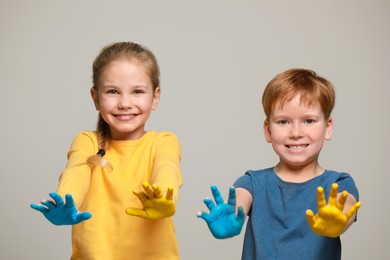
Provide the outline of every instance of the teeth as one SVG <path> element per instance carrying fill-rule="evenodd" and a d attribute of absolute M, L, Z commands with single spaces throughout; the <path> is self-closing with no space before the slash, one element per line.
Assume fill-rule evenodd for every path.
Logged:
<path fill-rule="evenodd" d="M 293 150 L 300 150 L 306 147 L 308 145 L 300 145 L 294 146 L 290 145 L 289 148 Z"/>
<path fill-rule="evenodd" d="M 120 120 L 129 120 L 134 116 L 130 115 L 119 115 L 116 117 Z"/>

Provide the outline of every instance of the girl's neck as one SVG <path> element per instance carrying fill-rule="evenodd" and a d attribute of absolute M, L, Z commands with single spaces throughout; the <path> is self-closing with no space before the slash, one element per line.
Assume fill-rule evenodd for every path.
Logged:
<path fill-rule="evenodd" d="M 275 173 L 284 181 L 288 182 L 299 183 L 305 182 L 318 176 L 321 175 L 324 171 L 320 166 L 318 163 L 302 166 L 295 166 L 283 164 L 282 162 L 279 162 L 274 168 Z"/>

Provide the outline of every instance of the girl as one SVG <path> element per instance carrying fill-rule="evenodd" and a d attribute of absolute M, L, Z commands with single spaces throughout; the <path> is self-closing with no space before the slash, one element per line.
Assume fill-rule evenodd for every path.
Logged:
<path fill-rule="evenodd" d="M 145 131 L 145 125 L 152 111 L 156 109 L 160 96 L 159 68 L 155 57 L 151 51 L 141 45 L 130 42 L 118 42 L 104 48 L 93 62 L 93 85 L 91 95 L 99 115 L 97 131 L 83 131 L 76 136 L 69 151 L 67 167 L 61 175 L 56 193 L 49 193 L 53 200 L 41 201 L 41 205 L 32 204 L 31 207 L 41 212 L 54 225 L 72 225 L 72 243 L 73 251 L 71 259 L 179 259 L 173 221 L 171 217 L 175 212 L 175 205 L 182 182 L 180 167 L 181 153 L 180 145 L 175 135 L 168 132 Z M 133 191 L 133 197 L 128 191 Z"/>

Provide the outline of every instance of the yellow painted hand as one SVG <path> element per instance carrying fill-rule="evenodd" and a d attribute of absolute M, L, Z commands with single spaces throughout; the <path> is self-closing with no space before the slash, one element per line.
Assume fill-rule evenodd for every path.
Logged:
<path fill-rule="evenodd" d="M 349 219 L 355 214 L 360 206 L 360 202 L 355 203 L 344 215 L 343 211 L 347 197 L 349 192 L 343 191 L 338 201 L 337 199 L 338 189 L 338 185 L 333 182 L 329 197 L 328 206 L 326 203 L 323 187 L 318 187 L 317 192 L 318 213 L 314 215 L 313 211 L 309 209 L 306 212 L 306 217 L 309 225 L 313 232 L 318 235 L 330 237 L 337 237 L 341 235 L 345 228 Z"/>
<path fill-rule="evenodd" d="M 175 211 L 175 204 L 173 198 L 173 187 L 168 187 L 165 197 L 157 185 L 150 185 L 148 182 L 144 182 L 143 185 L 144 193 L 134 189 L 133 193 L 139 198 L 144 208 L 143 209 L 131 208 L 126 208 L 126 213 L 129 215 L 141 217 L 147 219 L 153 220 L 157 220 L 174 215 Z"/>

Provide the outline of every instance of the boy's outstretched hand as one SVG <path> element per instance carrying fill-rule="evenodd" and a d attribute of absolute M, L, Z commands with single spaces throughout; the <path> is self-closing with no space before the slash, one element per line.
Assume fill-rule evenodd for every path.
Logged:
<path fill-rule="evenodd" d="M 175 203 L 173 199 L 173 188 L 169 186 L 165 198 L 160 188 L 156 185 L 150 185 L 147 181 L 142 184 L 144 191 L 144 193 L 134 189 L 133 193 L 139 198 L 144 208 L 143 209 L 131 208 L 126 208 L 126 213 L 129 215 L 141 217 L 147 219 L 154 220 L 158 220 L 167 217 L 173 216 L 175 212 Z"/>
<path fill-rule="evenodd" d="M 347 199 L 348 193 L 347 191 L 343 191 L 338 201 L 337 202 L 338 186 L 335 182 L 334 184 L 333 182 L 329 197 L 328 204 L 327 206 L 326 203 L 323 187 L 318 187 L 317 192 L 318 212 L 315 216 L 311 209 L 306 211 L 306 217 L 309 225 L 313 232 L 318 235 L 330 237 L 334 238 L 340 236 L 344 230 L 346 226 L 348 221 L 357 211 L 360 206 L 360 202 L 355 203 L 348 211 L 345 215 L 343 212 L 344 207 Z"/>
<path fill-rule="evenodd" d="M 74 203 L 72 196 L 69 194 L 65 194 L 65 203 L 60 195 L 54 192 L 49 194 L 54 201 L 50 201 L 46 200 L 40 202 L 43 205 L 31 204 L 31 208 L 41 212 L 52 224 L 57 225 L 74 225 L 79 223 L 92 217 L 91 213 L 87 212 L 78 213 L 78 211 Z"/>
<path fill-rule="evenodd" d="M 196 216 L 205 220 L 210 230 L 214 237 L 220 239 L 232 237 L 240 234 L 243 225 L 245 220 L 245 214 L 242 206 L 238 207 L 236 216 L 236 195 L 235 188 L 231 187 L 229 190 L 229 195 L 228 202 L 224 204 L 224 201 L 220 193 L 220 192 L 216 186 L 211 186 L 211 190 L 215 200 L 216 204 L 208 198 L 204 199 L 204 202 L 210 211 L 210 213 L 208 214 L 204 212 L 198 212 Z"/>

